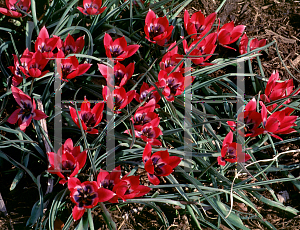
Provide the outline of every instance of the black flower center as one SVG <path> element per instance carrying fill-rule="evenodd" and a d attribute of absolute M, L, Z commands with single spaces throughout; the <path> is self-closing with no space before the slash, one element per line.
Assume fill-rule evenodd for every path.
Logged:
<path fill-rule="evenodd" d="M 81 114 L 81 118 L 86 125 L 88 129 L 88 131 L 95 126 L 96 123 L 95 114 L 93 114 L 90 112 L 82 112 Z"/>
<path fill-rule="evenodd" d="M 27 119 L 31 116 L 33 115 L 32 110 L 32 105 L 33 104 L 29 103 L 28 104 L 22 101 L 21 102 L 21 109 L 19 113 L 20 114 L 22 114 L 22 121 L 25 117 Z"/>

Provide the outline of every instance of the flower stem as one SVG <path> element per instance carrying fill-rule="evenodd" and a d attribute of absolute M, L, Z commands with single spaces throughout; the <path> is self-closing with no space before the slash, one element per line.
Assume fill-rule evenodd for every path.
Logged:
<path fill-rule="evenodd" d="M 115 222 L 112 219 L 110 214 L 106 208 L 103 202 L 99 202 L 101 208 L 103 212 L 103 216 L 108 227 L 110 229 L 116 230 L 117 229 L 116 226 Z"/>
<path fill-rule="evenodd" d="M 94 230 L 94 225 L 92 217 L 91 209 L 88 209 L 88 219 L 90 230 Z"/>
<path fill-rule="evenodd" d="M 33 86 L 35 78 L 32 78 L 31 87 L 30 86 L 29 96 L 31 97 L 32 92 L 33 88 Z"/>

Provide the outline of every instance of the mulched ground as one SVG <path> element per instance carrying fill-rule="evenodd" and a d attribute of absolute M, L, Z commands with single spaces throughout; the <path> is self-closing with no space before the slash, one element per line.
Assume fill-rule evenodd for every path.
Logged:
<path fill-rule="evenodd" d="M 237 24 L 241 24 L 246 25 L 246 32 L 249 37 L 256 37 L 259 39 L 265 39 L 269 42 L 276 40 L 278 45 L 278 51 L 285 63 L 288 69 L 295 77 L 296 81 L 300 81 L 300 74 L 293 68 L 300 68 L 300 2 L 291 0 L 253 0 L 249 1 L 245 0 L 228 0 L 218 16 L 223 24 L 232 20 Z M 4 230 L 9 229 L 24 229 L 24 225 L 29 217 L 31 209 L 34 203 L 38 198 L 37 190 L 33 186 L 29 177 L 25 175 L 16 189 L 10 192 L 9 188 L 13 179 L 13 175 L 12 171 L 17 172 L 17 169 L 13 168 L 0 173 L 0 191 L 5 202 L 9 217 L 4 217 L 0 212 L 0 229 Z M 111 211 L 112 216 L 118 225 L 118 229 L 162 229 L 160 220 L 155 211 L 150 208 L 139 205 L 131 205 L 129 204 Z M 266 220 L 270 222 L 278 229 L 300 229 L 300 215 L 293 216 L 281 211 L 265 205 L 258 201 L 253 200 Z M 274 46 L 269 48 L 268 53 L 263 53 L 262 60 L 265 73 L 267 78 L 276 68 L 282 77 L 287 79 L 291 78 L 279 58 L 276 50 Z M 191 219 L 183 212 L 167 205 L 161 205 L 161 207 L 166 214 L 171 226 L 169 229 L 194 229 Z M 190 14 L 200 10 L 206 15 L 213 13 L 222 1 L 216 0 L 198 0 L 187 6 Z M 289 194 L 289 199 L 285 204 L 300 210 L 299 195 L 299 191 L 290 183 L 271 185 L 275 192 L 286 190 Z M 106 229 L 100 210 L 96 209 L 94 213 L 94 219 L 96 223 L 96 229 Z M 300 155 L 292 154 L 281 159 L 281 163 L 286 165 L 299 163 Z M 300 143 L 293 143 L 288 145 L 279 146 L 281 152 L 290 149 L 299 149 Z M 265 229 L 255 220 L 245 222 L 250 229 Z M 273 173 L 269 179 L 274 179 L 282 177 L 281 173 Z M 0 168 L 6 168 L 7 162 L 0 161 Z M 299 176 L 300 172 L 298 169 L 292 172 L 294 176 Z M 252 64 L 256 72 L 258 70 L 257 63 Z M 265 155 L 271 155 L 272 151 L 266 151 Z M 0 1 L 0 8 L 2 5 L 5 1 Z M 228 229 L 226 226 L 222 225 L 222 229 Z M 56 222 L 58 227 L 62 223 Z M 60 217 L 65 221 L 65 216 Z M 264 194 L 267 198 L 269 194 Z M 70 214 L 66 212 L 66 217 Z"/>

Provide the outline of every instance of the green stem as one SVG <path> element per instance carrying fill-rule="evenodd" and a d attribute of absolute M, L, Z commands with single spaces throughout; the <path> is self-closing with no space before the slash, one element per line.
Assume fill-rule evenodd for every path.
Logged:
<path fill-rule="evenodd" d="M 90 230 L 94 230 L 94 225 L 92 217 L 91 209 L 88 209 L 88 219 Z"/>
<path fill-rule="evenodd" d="M 33 88 L 33 86 L 35 78 L 32 78 L 31 87 L 30 86 L 29 96 L 31 97 L 32 92 Z"/>
<path fill-rule="evenodd" d="M 99 202 L 101 208 L 103 212 L 103 215 L 105 216 L 103 216 L 106 222 L 109 229 L 111 229 L 116 230 L 117 228 L 115 223 L 112 219 L 110 214 L 106 208 L 103 202 Z"/>

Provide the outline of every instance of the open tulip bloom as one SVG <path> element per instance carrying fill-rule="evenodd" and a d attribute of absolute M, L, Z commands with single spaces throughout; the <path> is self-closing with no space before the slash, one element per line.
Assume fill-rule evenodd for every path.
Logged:
<path fill-rule="evenodd" d="M 160 46 L 164 46 L 166 42 L 170 39 L 174 26 L 169 26 L 169 22 L 166 16 L 157 18 L 155 13 L 150 9 L 149 8 L 149 12 L 147 14 L 145 21 L 144 32 L 145 30 L 146 38 L 147 40 Z"/>
<path fill-rule="evenodd" d="M 249 156 L 251 155 L 244 153 L 243 154 L 242 146 L 241 144 L 234 142 L 233 141 L 233 133 L 230 131 L 226 136 L 223 142 L 222 148 L 221 151 L 221 157 L 220 155 L 217 159 L 219 165 L 225 166 L 226 162 L 226 161 L 231 163 L 240 162 L 245 162 L 252 158 Z"/>
<path fill-rule="evenodd" d="M 58 43 L 60 38 L 59 37 L 54 35 L 52 38 L 49 38 L 49 34 L 48 31 L 45 26 L 41 29 L 35 44 L 35 49 L 36 53 L 37 51 L 41 52 L 44 56 L 46 58 L 53 58 L 54 56 L 52 52 L 57 46 L 57 42 Z"/>
<path fill-rule="evenodd" d="M 15 7 L 18 6 L 22 11 L 26 12 L 30 9 L 31 1 L 32 0 L 6 0 L 6 4 L 7 8 L 0 8 L 0 13 L 5 15 L 8 16 L 18 18 L 18 17 L 22 17 L 22 13 L 20 12 L 17 11 L 19 10 Z"/>
<path fill-rule="evenodd" d="M 211 33 L 204 38 L 199 43 L 199 39 L 192 42 L 190 46 L 187 45 L 187 41 L 183 39 L 183 47 L 186 54 L 190 52 L 189 54 L 190 58 L 194 64 L 199 65 L 205 66 L 208 65 L 213 65 L 210 63 L 206 63 L 206 61 L 212 56 L 207 54 L 213 54 L 215 50 L 216 46 L 217 33 Z M 209 55 L 207 56 L 202 56 L 204 55 Z"/>
<path fill-rule="evenodd" d="M 82 36 L 78 38 L 77 38 L 76 42 L 74 39 L 69 33 L 64 42 L 59 38 L 57 44 L 57 46 L 58 50 L 62 50 L 65 56 L 66 56 L 73 53 L 80 53 L 84 47 L 85 42 L 84 37 L 86 36 Z"/>
<path fill-rule="evenodd" d="M 158 177 L 162 176 L 166 176 L 170 175 L 173 171 L 174 168 L 180 163 L 182 159 L 180 157 L 174 156 L 169 156 L 168 150 L 164 151 L 158 151 L 151 155 L 152 149 L 152 148 L 151 144 L 147 144 L 144 150 L 142 160 L 143 158 L 144 167 L 148 174 L 148 178 L 151 183 L 155 185 L 159 185 L 160 181 Z"/>
<path fill-rule="evenodd" d="M 187 32 L 190 35 L 194 34 L 191 38 L 195 39 L 199 39 L 205 35 L 211 28 L 216 18 L 216 14 L 215 12 L 209 15 L 205 18 L 205 16 L 199 11 L 193 14 L 190 19 L 187 9 L 186 11 L 185 9 L 184 18 L 184 25 Z"/>
<path fill-rule="evenodd" d="M 82 103 L 80 111 L 78 111 L 79 116 L 83 130 L 91 134 L 98 134 L 98 130 L 94 127 L 98 126 L 102 119 L 103 115 L 104 103 L 102 102 L 96 104 L 91 110 L 90 106 L 90 102 L 84 96 L 84 102 Z M 78 117 L 76 111 L 73 107 L 69 107 L 71 116 L 76 125 L 80 128 L 80 125 L 78 121 Z"/>
<path fill-rule="evenodd" d="M 118 62 L 114 65 L 114 69 L 102 64 L 98 64 L 98 68 L 101 73 L 105 78 L 107 82 L 107 84 L 111 87 L 119 88 L 124 86 L 131 77 L 134 71 L 134 63 L 131 63 L 126 66 L 126 67 Z"/>
<path fill-rule="evenodd" d="M 264 129 L 262 128 L 258 128 L 262 122 L 262 118 L 260 113 L 256 112 L 257 104 L 257 103 L 254 97 L 245 107 L 245 111 L 239 114 L 237 119 L 238 121 L 238 125 L 237 123 L 232 121 L 228 121 L 227 124 L 230 125 L 232 130 L 235 131 L 237 127 L 238 128 L 238 132 L 240 136 L 246 137 L 251 136 L 249 137 L 254 137 L 259 135 L 263 133 Z M 244 128 L 242 131 L 241 129 L 243 123 Z"/>
<path fill-rule="evenodd" d="M 17 55 L 14 55 L 13 53 L 14 59 L 14 66 L 10 66 L 8 67 L 11 71 L 13 75 L 14 75 L 12 79 L 12 83 L 14 86 L 18 86 L 23 80 L 22 72 L 20 68 L 21 65 L 26 73 L 25 77 L 28 78 L 29 75 L 28 70 L 28 64 L 31 60 L 33 55 L 33 52 L 30 52 L 27 47 L 26 49 L 23 53 L 20 59 L 20 64 Z"/>
<path fill-rule="evenodd" d="M 99 202 L 104 202 L 109 200 L 116 194 L 111 191 L 107 189 L 103 188 L 98 188 L 98 186 L 97 182 L 93 181 L 86 181 L 82 183 L 81 183 L 79 179 L 73 177 L 68 180 L 68 188 L 70 191 L 70 196 L 71 200 L 77 205 L 73 208 L 72 214 L 75 221 L 80 219 L 83 215 L 86 209 L 92 208 L 96 206 Z"/>
<path fill-rule="evenodd" d="M 242 36 L 239 46 L 239 51 L 241 55 L 244 54 L 248 53 L 248 43 L 249 41 L 247 36 L 246 33 Z M 263 39 L 259 40 L 256 38 L 255 38 L 251 40 L 249 46 L 250 51 L 251 51 L 257 48 L 262 47 L 266 45 L 266 39 Z"/>
<path fill-rule="evenodd" d="M 218 40 L 221 46 L 222 45 L 224 47 L 235 50 L 235 49 L 226 45 L 231 44 L 238 40 L 244 31 L 245 27 L 244 25 L 239 25 L 235 27 L 234 28 L 234 23 L 232 20 L 231 22 L 224 24 L 220 30 L 218 30 Z"/>
<path fill-rule="evenodd" d="M 99 175 L 98 173 L 97 182 L 99 188 L 104 188 L 111 191 L 117 195 L 114 196 L 107 201 L 113 203 L 118 203 L 118 198 L 121 198 L 124 202 L 128 199 L 132 199 L 132 198 L 144 196 L 146 194 L 150 191 L 150 188 L 146 186 L 140 185 L 139 176 L 130 176 L 126 175 L 120 179 L 121 173 L 121 168 L 122 167 L 118 166 L 110 173 L 101 169 Z"/>
<path fill-rule="evenodd" d="M 285 81 L 280 81 L 280 79 L 278 71 L 274 71 L 271 75 L 268 81 L 267 85 L 265 89 L 265 94 L 260 94 L 260 99 L 265 103 L 269 103 L 286 97 L 291 95 L 294 90 L 293 78 Z M 273 105 L 267 106 L 267 108 L 270 112 L 278 106 L 275 102 Z M 287 104 L 292 100 L 288 99 L 283 104 Z M 294 95 L 295 95 L 299 94 L 300 90 L 293 94 Z M 289 110 L 292 108 L 285 108 L 285 110 Z M 283 107 L 284 106 L 280 106 L 279 108 Z"/>
<path fill-rule="evenodd" d="M 98 15 L 104 12 L 104 10 L 108 7 L 102 7 L 101 9 L 102 4 L 102 0 L 83 0 L 83 8 L 81 7 L 77 7 L 78 10 L 85 15 Z"/>
<path fill-rule="evenodd" d="M 34 53 L 30 61 L 29 61 L 27 66 L 19 66 L 19 67 L 24 74 L 28 77 L 39 78 L 43 76 L 47 73 L 49 72 L 49 70 L 43 71 L 49 60 L 50 59 L 45 58 L 45 56 L 39 51 L 38 51 Z"/>
<path fill-rule="evenodd" d="M 132 90 L 128 92 L 127 93 L 123 87 L 116 89 L 115 88 L 112 92 L 107 86 L 104 86 L 102 91 L 104 100 L 107 104 L 108 108 L 109 108 L 115 112 L 113 113 L 120 113 L 122 112 L 118 111 L 122 109 L 132 101 L 135 95 L 135 90 Z"/>
<path fill-rule="evenodd" d="M 87 155 L 86 151 L 81 152 L 80 150 L 80 146 L 73 147 L 73 143 L 71 139 L 72 138 L 70 138 L 65 141 L 65 144 L 61 146 L 57 153 L 51 152 L 47 153 L 50 166 L 49 165 L 48 172 L 58 175 L 61 179 L 59 182 L 61 184 L 65 184 L 69 178 L 73 177 L 78 174 L 79 170 L 85 165 Z"/>
<path fill-rule="evenodd" d="M 135 96 L 136 101 L 140 103 L 146 100 L 146 102 L 148 102 L 152 99 L 154 99 L 156 104 L 155 103 L 155 108 L 159 108 L 161 107 L 157 104 L 161 98 L 159 94 L 156 90 L 154 86 L 151 86 L 151 87 L 145 82 L 143 82 L 143 84 L 140 89 L 140 94 L 136 93 Z"/>
<path fill-rule="evenodd" d="M 64 55 L 62 50 L 60 50 L 57 55 L 58 58 L 62 58 L 61 61 L 61 80 L 68 82 L 68 79 L 72 79 L 78 76 L 82 75 L 88 71 L 91 66 L 92 65 L 87 63 L 81 64 L 79 64 L 78 60 L 75 56 L 71 56 L 67 58 L 64 58 Z"/>
<path fill-rule="evenodd" d="M 125 59 L 130 57 L 136 53 L 140 46 L 141 45 L 131 45 L 127 46 L 127 42 L 125 38 L 125 37 L 118 38 L 113 41 L 111 37 L 108 33 L 105 33 L 104 40 L 104 45 L 106 52 L 107 57 L 110 58 L 115 58 L 117 62 L 118 61 L 122 61 Z"/>
<path fill-rule="evenodd" d="M 26 128 L 30 124 L 32 119 L 36 120 L 40 120 L 48 117 L 46 114 L 41 111 L 37 109 L 36 108 L 35 110 L 36 106 L 35 100 L 33 100 L 21 90 L 17 87 L 11 86 L 11 88 L 13 96 L 20 107 L 11 114 L 7 121 L 11 124 L 15 124 L 17 121 L 21 130 L 25 132 Z"/>
<path fill-rule="evenodd" d="M 298 117 L 299 116 L 290 116 L 286 114 L 286 110 L 279 111 L 275 112 L 268 117 L 267 116 L 267 109 L 263 102 L 259 102 L 262 107 L 261 114 L 264 127 L 265 128 L 264 133 L 268 133 L 272 136 L 280 140 L 284 140 L 282 138 L 275 134 L 287 134 L 291 133 L 296 132 L 296 130 L 290 127 L 295 126 L 296 126 L 295 120 L 296 121 Z"/>

